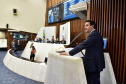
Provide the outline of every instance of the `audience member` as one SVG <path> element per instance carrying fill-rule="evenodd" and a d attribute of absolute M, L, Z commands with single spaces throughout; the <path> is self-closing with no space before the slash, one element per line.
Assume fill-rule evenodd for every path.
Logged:
<path fill-rule="evenodd" d="M 18 40 L 17 43 L 17 50 L 20 50 L 20 46 L 21 46 L 20 40 Z"/>
<path fill-rule="evenodd" d="M 60 44 L 61 40 L 60 42 L 58 38 L 56 40 L 56 44 Z"/>
<path fill-rule="evenodd" d="M 49 43 L 51 42 L 49 40 L 48 37 L 46 42 Z"/>
<path fill-rule="evenodd" d="M 52 36 L 51 41 L 51 43 L 55 43 L 54 36 Z"/>
<path fill-rule="evenodd" d="M 45 43 L 45 39 L 43 37 L 41 42 L 44 43 Z"/>
<path fill-rule="evenodd" d="M 64 38 L 61 40 L 61 44 L 66 44 L 66 42 Z"/>
<path fill-rule="evenodd" d="M 13 51 L 15 48 L 15 42 L 14 39 L 11 43 L 11 47 Z"/>

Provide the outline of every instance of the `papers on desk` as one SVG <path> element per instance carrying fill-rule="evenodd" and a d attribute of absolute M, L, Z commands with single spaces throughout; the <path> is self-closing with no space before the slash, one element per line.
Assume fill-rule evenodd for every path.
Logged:
<path fill-rule="evenodd" d="M 57 50 L 56 52 L 58 53 L 65 52 L 65 50 Z"/>
<path fill-rule="evenodd" d="M 80 52 L 74 55 L 72 56 L 77 57 L 84 57 L 84 55 Z M 74 48 L 65 48 L 65 52 L 68 52 Z"/>

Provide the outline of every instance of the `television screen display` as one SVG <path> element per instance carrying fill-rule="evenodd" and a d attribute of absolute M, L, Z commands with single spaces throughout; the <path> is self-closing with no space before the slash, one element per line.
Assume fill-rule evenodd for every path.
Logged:
<path fill-rule="evenodd" d="M 57 22 L 59 19 L 59 7 L 53 7 L 55 8 L 50 8 L 48 11 L 48 23 L 50 23 Z"/>
<path fill-rule="evenodd" d="M 70 6 L 71 6 L 84 1 L 90 1 L 88 0 L 68 0 L 64 1 L 53 6 L 49 8 L 48 9 L 48 23 L 52 23 L 59 22 L 64 20 L 73 19 L 71 18 L 76 18 L 77 16 L 70 11 L 69 10 Z"/>
<path fill-rule="evenodd" d="M 103 38 L 103 40 L 104 44 L 103 49 L 106 49 L 107 42 L 107 38 Z"/>
<path fill-rule="evenodd" d="M 58 4 L 49 8 L 48 9 L 48 23 L 52 23 L 57 22 L 62 20 L 63 14 L 63 4 Z"/>
<path fill-rule="evenodd" d="M 69 0 L 65 2 L 64 3 L 64 7 L 63 20 L 74 18 L 78 17 L 70 11 L 69 10 L 70 6 L 74 5 L 81 2 L 85 1 L 87 0 Z"/>

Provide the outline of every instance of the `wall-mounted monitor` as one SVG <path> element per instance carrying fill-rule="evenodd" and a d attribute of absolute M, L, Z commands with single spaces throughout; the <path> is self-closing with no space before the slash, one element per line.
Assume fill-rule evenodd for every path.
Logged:
<path fill-rule="evenodd" d="M 103 40 L 104 44 L 103 49 L 106 49 L 108 39 L 107 38 L 103 38 Z"/>
<path fill-rule="evenodd" d="M 77 16 L 70 11 L 69 10 L 70 6 L 74 5 L 81 2 L 86 1 L 84 0 L 67 0 L 69 1 L 64 2 L 64 7 L 63 20 L 72 19 L 72 18 L 76 18 Z"/>
<path fill-rule="evenodd" d="M 58 4 L 58 5 L 53 6 L 49 8 L 48 9 L 48 23 L 54 23 L 62 20 L 62 13 L 63 15 L 62 10 L 63 12 L 62 8 L 62 4 Z"/>
<path fill-rule="evenodd" d="M 88 1 L 86 0 L 66 0 L 64 1 L 59 3 L 49 8 L 48 9 L 48 23 L 53 23 L 62 21 L 75 18 L 78 17 L 70 11 L 69 10 L 70 6 L 71 6 L 84 1 Z"/>

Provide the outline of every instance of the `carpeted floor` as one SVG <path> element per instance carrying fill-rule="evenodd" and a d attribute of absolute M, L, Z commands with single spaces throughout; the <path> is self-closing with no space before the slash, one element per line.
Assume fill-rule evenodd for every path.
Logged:
<path fill-rule="evenodd" d="M 0 49 L 0 84 L 44 84 L 44 83 L 32 80 L 17 74 L 8 69 L 3 63 L 3 60 L 7 52 L 8 51 L 3 50 L 5 51 L 1 51 Z M 22 52 L 23 51 L 18 51 L 16 54 L 17 57 L 20 58 L 20 56 Z"/>

